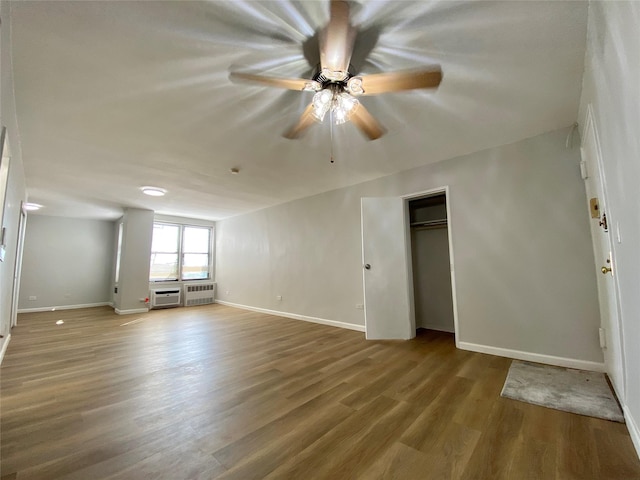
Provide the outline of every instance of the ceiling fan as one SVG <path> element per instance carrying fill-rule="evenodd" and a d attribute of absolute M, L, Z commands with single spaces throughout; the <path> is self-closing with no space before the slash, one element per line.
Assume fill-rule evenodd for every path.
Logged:
<path fill-rule="evenodd" d="M 229 78 L 233 81 L 247 81 L 264 85 L 292 90 L 316 92 L 311 103 L 306 107 L 297 123 L 284 134 L 285 138 L 293 139 L 301 137 L 313 123 L 323 121 L 328 113 L 333 124 L 341 124 L 351 120 L 370 141 L 379 138 L 385 133 L 385 129 L 369 112 L 357 98 L 363 95 L 375 95 L 390 92 L 438 87 L 442 79 L 441 67 L 437 65 L 426 68 L 358 76 L 350 70 L 350 63 L 357 31 L 351 24 L 349 15 L 350 11 L 348 2 L 343 0 L 330 0 L 330 22 L 319 32 L 320 46 L 320 65 L 312 79 L 271 77 L 249 72 L 230 72 Z"/>

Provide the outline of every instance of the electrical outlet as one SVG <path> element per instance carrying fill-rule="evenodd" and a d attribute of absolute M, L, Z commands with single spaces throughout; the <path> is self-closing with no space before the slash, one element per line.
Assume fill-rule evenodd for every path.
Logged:
<path fill-rule="evenodd" d="M 71 298 L 71 293 L 65 293 L 64 296 L 66 298 Z"/>
<path fill-rule="evenodd" d="M 283 296 L 279 295 L 277 297 L 276 295 L 276 300 L 278 301 L 282 301 L 282 297 Z"/>
<path fill-rule="evenodd" d="M 229 290 L 225 290 L 225 294 L 228 295 L 229 295 L 230 291 Z"/>
<path fill-rule="evenodd" d="M 29 296 L 28 299 L 29 301 L 33 301 L 37 300 L 37 297 L 35 296 Z"/>
<path fill-rule="evenodd" d="M 364 305 L 362 304 L 356 304 L 355 308 L 361 310 L 365 309 L 364 308 Z"/>

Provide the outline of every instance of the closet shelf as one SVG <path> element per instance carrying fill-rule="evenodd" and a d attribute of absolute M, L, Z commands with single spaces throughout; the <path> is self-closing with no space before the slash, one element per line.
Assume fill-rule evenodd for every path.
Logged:
<path fill-rule="evenodd" d="M 430 228 L 441 227 L 446 227 L 447 225 L 447 219 L 440 219 L 436 220 L 418 222 L 414 222 L 410 223 L 410 227 L 415 228 L 421 228 L 426 227 Z"/>

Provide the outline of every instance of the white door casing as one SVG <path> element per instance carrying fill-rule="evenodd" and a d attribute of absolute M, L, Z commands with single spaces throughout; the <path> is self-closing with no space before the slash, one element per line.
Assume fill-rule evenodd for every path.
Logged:
<path fill-rule="evenodd" d="M 590 224 L 594 253 L 601 322 L 601 327 L 604 331 L 604 341 L 605 345 L 603 349 L 605 364 L 605 369 L 609 376 L 619 398 L 623 401 L 625 389 L 624 379 L 623 355 L 619 317 L 619 309 L 617 289 L 615 278 L 615 262 L 611 234 L 614 227 L 611 221 L 611 216 L 607 206 L 607 201 L 602 168 L 602 163 L 596 127 L 594 123 L 591 108 L 589 108 L 582 141 L 581 152 L 586 172 L 585 185 L 587 197 L 587 207 L 591 211 L 589 203 L 590 199 L 597 198 L 599 217 L 594 219 L 590 214 Z M 605 215 L 607 226 L 605 230 Z"/>
<path fill-rule="evenodd" d="M 415 337 L 415 323 L 413 303 L 409 250 L 410 246 L 407 227 L 408 215 L 406 200 L 398 197 L 386 197 L 382 198 L 361 198 L 362 249 L 366 339 L 409 339 Z"/>
<path fill-rule="evenodd" d="M 13 293 L 11 311 L 11 327 L 17 326 L 17 317 L 19 294 L 19 290 L 22 266 L 22 262 L 24 245 L 24 237 L 26 226 L 26 222 L 27 216 L 22 205 L 20 213 L 18 225 L 18 235 L 16 251 L 16 260 L 13 279 Z"/>

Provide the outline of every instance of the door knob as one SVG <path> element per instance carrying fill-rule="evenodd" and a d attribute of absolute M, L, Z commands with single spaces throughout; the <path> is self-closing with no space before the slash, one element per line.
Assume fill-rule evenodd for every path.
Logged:
<path fill-rule="evenodd" d="M 612 271 L 611 267 L 602 266 L 601 271 L 604 274 L 606 274 Z"/>
<path fill-rule="evenodd" d="M 364 268 L 368 270 L 372 269 L 371 268 L 371 265 L 367 263 L 367 264 L 364 265 Z"/>

